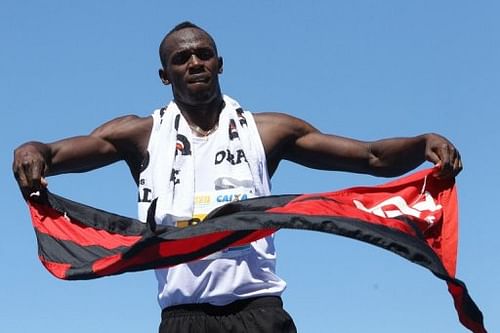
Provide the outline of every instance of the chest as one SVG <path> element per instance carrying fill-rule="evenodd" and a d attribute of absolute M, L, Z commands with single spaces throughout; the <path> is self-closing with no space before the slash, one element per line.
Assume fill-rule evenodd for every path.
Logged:
<path fill-rule="evenodd" d="M 252 176 L 245 153 L 240 145 L 232 145 L 226 140 L 218 140 L 216 135 L 205 138 L 193 137 L 193 148 L 195 188 L 195 192 L 217 191 L 238 188 L 242 187 L 246 188 L 253 187 Z"/>

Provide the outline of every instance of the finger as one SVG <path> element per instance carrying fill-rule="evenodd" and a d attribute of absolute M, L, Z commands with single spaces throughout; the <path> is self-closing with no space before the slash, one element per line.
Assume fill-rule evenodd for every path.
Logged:
<path fill-rule="evenodd" d="M 427 160 L 434 164 L 435 168 L 434 172 L 433 173 L 436 177 L 440 178 L 441 177 L 442 169 L 443 169 L 442 162 L 438 154 L 433 151 L 431 151 L 428 153 Z"/>
<path fill-rule="evenodd" d="M 449 148 L 450 169 L 448 177 L 451 178 L 455 177 L 460 171 L 461 169 L 460 155 L 457 149 L 452 145 L 450 145 Z"/>
<path fill-rule="evenodd" d="M 33 161 L 31 164 L 31 174 L 30 172 L 31 181 L 32 185 L 35 190 L 39 190 L 42 186 L 42 179 L 43 173 L 42 175 L 43 166 L 41 161 Z"/>
<path fill-rule="evenodd" d="M 448 178 L 452 177 L 453 173 L 453 169 L 452 156 L 454 153 L 451 148 L 450 145 L 444 144 L 442 145 L 441 145 L 437 148 L 437 152 L 440 158 L 441 162 L 441 167 L 440 171 L 438 175 L 439 178 Z"/>
<path fill-rule="evenodd" d="M 431 149 L 428 153 L 427 158 L 427 160 L 431 162 L 435 165 L 437 166 L 441 164 L 440 156 L 433 151 Z"/>
<path fill-rule="evenodd" d="M 22 161 L 22 166 L 23 172 L 26 178 L 26 185 L 24 191 L 28 195 L 41 189 L 41 174 L 40 161 L 28 160 Z"/>
<path fill-rule="evenodd" d="M 32 186 L 30 186 L 25 173 L 23 169 L 18 169 L 18 170 L 14 172 L 15 177 L 18 183 L 21 193 L 25 200 L 26 200 L 30 197 L 29 196 L 32 191 Z"/>
<path fill-rule="evenodd" d="M 459 152 L 457 150 L 456 155 L 454 162 L 454 168 L 453 172 L 454 176 L 456 176 L 462 171 L 463 167 L 461 157 Z"/>
<path fill-rule="evenodd" d="M 436 157 L 433 161 L 429 159 L 432 163 L 434 163 L 433 173 L 432 173 L 435 177 L 440 178 L 442 173 L 442 164 L 440 160 Z M 435 162 L 436 161 L 438 162 Z"/>
<path fill-rule="evenodd" d="M 26 180 L 25 179 L 24 172 L 23 174 L 22 169 L 16 166 L 13 166 L 13 173 L 16 180 L 20 186 L 25 184 Z"/>
<path fill-rule="evenodd" d="M 25 187 L 33 187 L 31 167 L 31 163 L 29 161 L 25 160 L 21 162 L 21 168 L 25 178 Z"/>

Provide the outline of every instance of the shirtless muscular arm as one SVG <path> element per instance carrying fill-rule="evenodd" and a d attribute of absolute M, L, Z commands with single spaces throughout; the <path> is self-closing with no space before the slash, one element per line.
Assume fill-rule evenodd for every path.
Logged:
<path fill-rule="evenodd" d="M 403 138 L 391 138 L 368 142 L 332 135 L 324 134 L 302 120 L 288 115 L 277 113 L 261 113 L 255 115 L 256 121 L 267 156 L 269 172 L 273 174 L 282 158 L 314 169 L 346 171 L 388 177 L 401 175 L 417 167 L 426 160 L 440 165 L 438 176 L 445 178 L 456 176 L 462 170 L 462 164 L 458 150 L 445 138 L 436 134 L 425 134 L 413 137 Z"/>
<path fill-rule="evenodd" d="M 141 118 L 136 116 L 123 116 L 110 121 L 100 126 L 88 135 L 72 137 L 51 143 L 31 142 L 24 143 L 14 151 L 13 171 L 22 193 L 25 198 L 32 192 L 40 190 L 45 184 L 44 177 L 63 173 L 82 172 L 91 170 L 122 160 L 126 161 L 136 182 L 140 170 L 140 166 L 146 150 L 152 125 L 152 117 Z"/>

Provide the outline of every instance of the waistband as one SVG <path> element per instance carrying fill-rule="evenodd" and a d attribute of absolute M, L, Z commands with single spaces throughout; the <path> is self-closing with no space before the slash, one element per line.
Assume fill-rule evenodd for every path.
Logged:
<path fill-rule="evenodd" d="M 223 306 L 219 306 L 208 303 L 188 304 L 184 304 L 168 307 L 162 310 L 162 320 L 166 317 L 173 316 L 190 314 L 191 315 L 201 314 L 216 315 L 227 315 L 243 311 L 244 310 L 267 307 L 283 307 L 283 303 L 281 297 L 277 296 L 259 296 L 261 297 L 256 297 L 238 300 Z"/>

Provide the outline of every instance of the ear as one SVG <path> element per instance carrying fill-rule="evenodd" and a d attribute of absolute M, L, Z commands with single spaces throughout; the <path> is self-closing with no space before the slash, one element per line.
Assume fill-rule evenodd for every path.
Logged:
<path fill-rule="evenodd" d="M 221 74 L 223 73 L 223 59 L 224 58 L 220 57 L 218 59 L 219 68 L 218 73 Z"/>
<path fill-rule="evenodd" d="M 168 79 L 168 75 L 166 71 L 165 70 L 161 68 L 158 72 L 159 72 L 159 76 L 161 80 L 164 85 L 168 85 L 170 84 L 170 80 Z"/>

